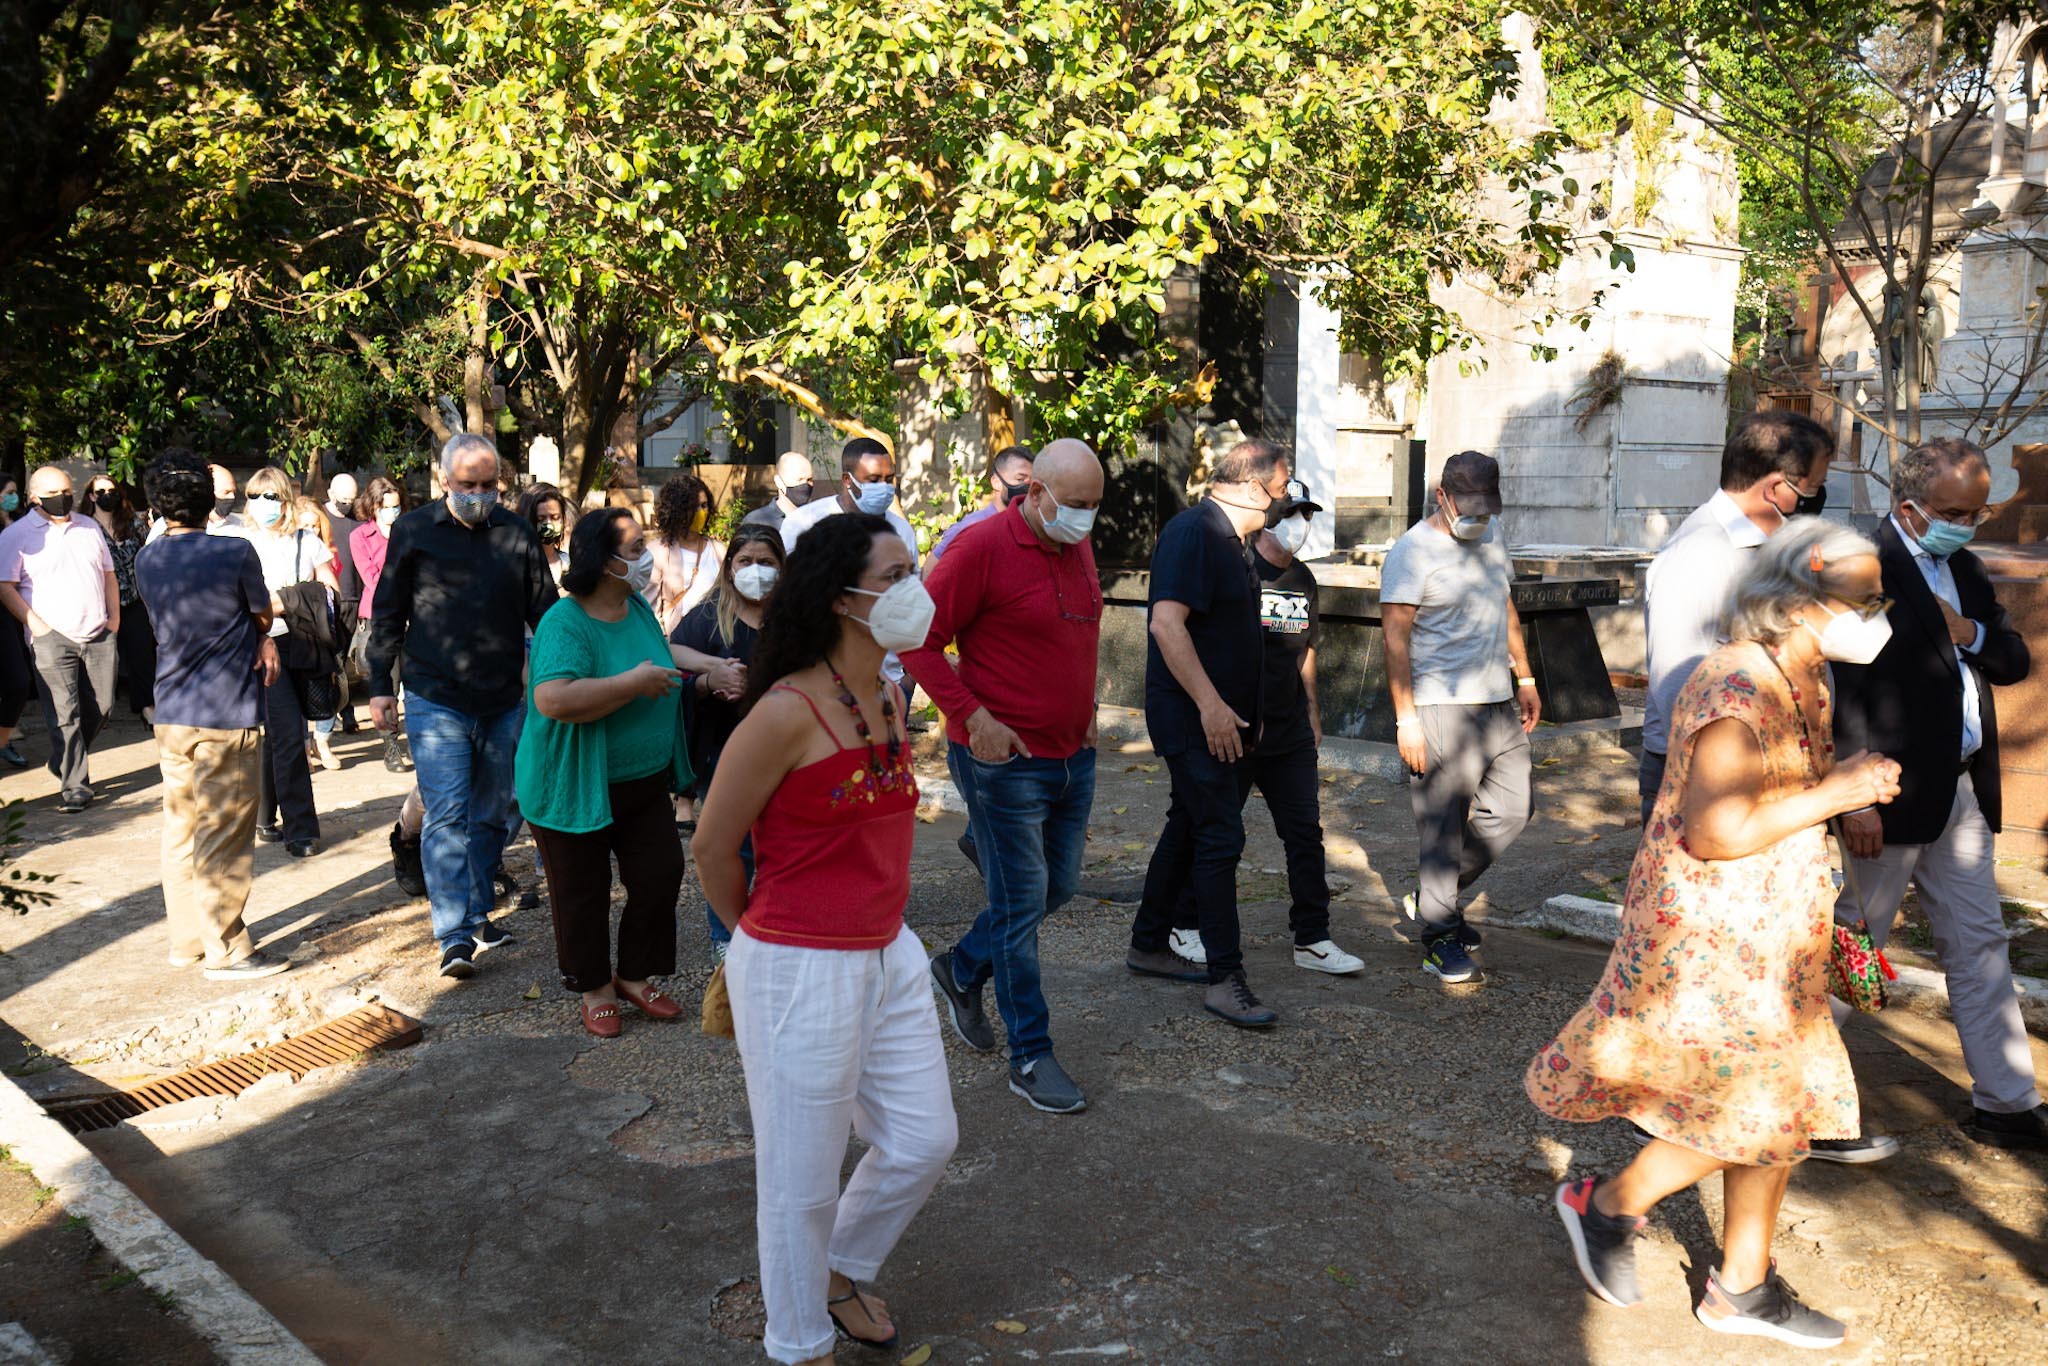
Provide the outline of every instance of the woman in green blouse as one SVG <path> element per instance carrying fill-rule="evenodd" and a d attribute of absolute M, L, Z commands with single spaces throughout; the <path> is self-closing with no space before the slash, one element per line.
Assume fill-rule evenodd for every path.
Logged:
<path fill-rule="evenodd" d="M 516 759 L 516 790 L 545 866 L 563 984 L 582 994 L 584 1027 L 601 1038 L 619 1035 L 621 998 L 655 1019 L 674 1019 L 682 1008 L 649 980 L 675 971 L 677 928 L 674 913 L 685 865 L 668 798 L 692 781 L 681 717 L 681 677 L 658 621 L 643 596 L 652 562 L 641 527 L 627 510 L 609 508 L 576 522 L 561 583 L 565 595 L 543 618 L 532 641 L 528 707 Z M 626 896 L 613 960 L 610 930 L 611 868 L 614 855 Z"/>

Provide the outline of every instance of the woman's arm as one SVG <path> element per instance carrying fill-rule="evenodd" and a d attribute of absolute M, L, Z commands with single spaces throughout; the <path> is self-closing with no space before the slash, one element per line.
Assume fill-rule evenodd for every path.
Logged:
<path fill-rule="evenodd" d="M 1754 733 L 1738 719 L 1724 718 L 1710 723 L 1695 736 L 1684 808 L 1685 843 L 1696 858 L 1715 861 L 1741 858 L 1768 848 L 1791 835 L 1843 813 L 1891 800 L 1897 793 L 1896 765 L 1876 755 L 1859 755 L 1843 763 L 1818 784 L 1790 796 L 1769 802 L 1758 800 L 1765 776 L 1764 758 Z"/>
<path fill-rule="evenodd" d="M 579 679 L 554 678 L 534 687 L 534 706 L 548 719 L 564 723 L 585 723 L 603 719 L 640 696 L 659 698 L 671 694 L 680 683 L 679 672 L 649 660 L 624 673 L 603 677 Z"/>
<path fill-rule="evenodd" d="M 763 696 L 737 727 L 721 753 L 713 783 L 699 808 L 698 827 L 690 845 L 705 899 L 729 930 L 737 926 L 747 902 L 747 883 L 739 850 L 754 822 L 801 755 L 809 720 L 805 704 L 796 697 L 772 692 Z"/>
<path fill-rule="evenodd" d="M 670 652 L 675 665 L 684 671 L 701 675 L 706 674 L 724 661 L 724 657 L 705 653 L 684 645 L 671 643 Z"/>

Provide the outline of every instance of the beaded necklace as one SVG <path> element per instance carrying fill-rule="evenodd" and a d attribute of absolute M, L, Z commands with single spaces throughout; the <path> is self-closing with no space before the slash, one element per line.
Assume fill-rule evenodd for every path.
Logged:
<path fill-rule="evenodd" d="M 1810 774 L 1816 778 L 1820 776 L 1819 759 L 1823 758 L 1832 766 L 1834 747 L 1831 734 L 1824 733 L 1818 747 L 1819 757 L 1812 736 L 1812 728 L 1799 686 L 1785 665 L 1776 648 L 1766 645 L 1764 649 L 1787 684 L 1799 720 L 1801 733 L 1798 742 Z M 1828 708 L 1828 699 L 1824 690 L 1820 697 L 1822 716 L 1824 727 Z"/>
<path fill-rule="evenodd" d="M 895 713 L 893 702 L 886 688 L 881 691 L 880 704 L 888 737 L 887 746 L 888 763 L 886 767 L 879 761 L 869 727 L 852 692 L 829 657 L 826 662 L 833 681 L 839 690 L 839 701 L 851 712 L 857 735 L 866 747 L 867 769 L 879 790 L 893 790 L 898 780 L 901 744 L 893 724 Z"/>

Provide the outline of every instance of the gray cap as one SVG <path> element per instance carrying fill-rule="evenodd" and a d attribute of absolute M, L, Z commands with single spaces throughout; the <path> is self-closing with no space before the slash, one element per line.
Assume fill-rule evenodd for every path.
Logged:
<path fill-rule="evenodd" d="M 1476 451 L 1467 450 L 1453 455 L 1445 462 L 1440 479 L 1440 487 L 1451 499 L 1461 516 L 1499 515 L 1503 509 L 1499 486 L 1499 466 L 1494 458 Z"/>

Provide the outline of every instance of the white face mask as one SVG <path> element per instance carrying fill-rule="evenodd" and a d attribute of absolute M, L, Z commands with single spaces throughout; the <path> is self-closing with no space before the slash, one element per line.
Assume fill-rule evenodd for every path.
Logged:
<path fill-rule="evenodd" d="M 1050 489 L 1046 488 L 1046 496 L 1053 504 L 1053 515 L 1041 517 L 1046 535 L 1055 541 L 1065 544 L 1075 544 L 1090 536 L 1097 514 L 1097 509 L 1068 508 L 1061 505 Z"/>
<path fill-rule="evenodd" d="M 733 577 L 734 587 L 741 597 L 750 602 L 758 602 L 766 598 L 778 578 L 778 569 L 775 565 L 755 563 L 742 566 L 735 570 Z"/>
<path fill-rule="evenodd" d="M 1457 513 L 1453 505 L 1445 495 L 1439 505 L 1452 536 L 1461 541 L 1474 542 L 1484 539 L 1491 519 L 1489 515 L 1466 516 Z"/>
<path fill-rule="evenodd" d="M 921 580 L 913 575 L 902 579 L 882 593 L 849 587 L 846 591 L 877 599 L 865 623 L 878 644 L 887 650 L 898 652 L 916 649 L 924 645 L 935 611 L 935 604 Z"/>
<path fill-rule="evenodd" d="M 1814 636 L 1825 658 L 1831 661 L 1857 665 L 1868 664 L 1880 654 L 1892 636 L 1892 628 L 1886 614 L 1867 619 L 1853 611 L 1830 612 L 1830 619 L 1825 629 L 1817 632 L 1802 620 L 1801 624 Z"/>
<path fill-rule="evenodd" d="M 651 583 L 654 566 L 654 556 L 651 548 L 644 548 L 638 558 L 630 561 L 621 555 L 614 554 L 612 558 L 628 565 L 628 571 L 623 577 L 631 590 L 636 593 L 645 594 Z"/>
<path fill-rule="evenodd" d="M 881 515 L 887 512 L 895 500 L 896 492 L 895 485 L 885 482 L 855 484 L 853 494 L 859 511 L 872 515 Z"/>
<path fill-rule="evenodd" d="M 376 519 L 377 525 L 388 534 L 389 529 L 401 514 L 401 509 L 397 507 L 382 507 L 377 510 Z"/>
<path fill-rule="evenodd" d="M 1272 529 L 1272 534 L 1289 556 L 1299 552 L 1308 538 L 1309 524 L 1307 517 L 1291 517 L 1285 519 Z"/>

